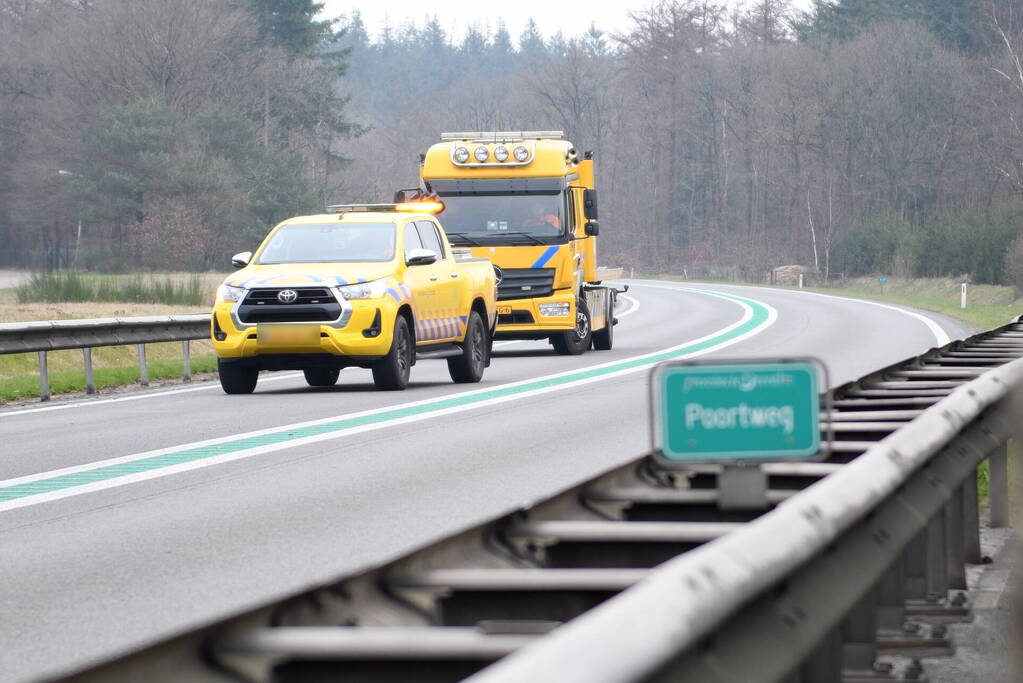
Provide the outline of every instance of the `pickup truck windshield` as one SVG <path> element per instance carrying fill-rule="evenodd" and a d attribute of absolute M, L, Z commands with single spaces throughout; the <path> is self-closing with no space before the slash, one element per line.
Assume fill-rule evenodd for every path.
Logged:
<path fill-rule="evenodd" d="M 394 223 L 353 223 L 339 222 L 334 224 L 286 225 L 280 228 L 258 257 L 258 264 L 350 262 L 386 262 L 394 259 L 396 228 Z"/>
<path fill-rule="evenodd" d="M 446 233 L 453 244 L 553 244 L 565 241 L 566 235 L 565 203 L 563 195 L 559 193 L 543 194 L 493 195 L 471 195 L 441 194 L 445 207 L 441 218 Z"/>

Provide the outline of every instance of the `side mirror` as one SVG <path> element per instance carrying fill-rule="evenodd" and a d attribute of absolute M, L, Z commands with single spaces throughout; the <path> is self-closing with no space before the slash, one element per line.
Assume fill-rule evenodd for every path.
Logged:
<path fill-rule="evenodd" d="M 235 254 L 231 259 L 232 266 L 236 268 L 242 268 L 248 265 L 252 257 L 252 251 L 246 251 Z"/>
<path fill-rule="evenodd" d="M 434 264 L 438 259 L 438 255 L 433 251 L 425 249 L 411 249 L 406 256 L 406 264 L 409 266 L 416 266 Z"/>
<path fill-rule="evenodd" d="M 598 219 L 597 192 L 595 189 L 585 189 L 583 193 L 583 199 L 584 217 L 588 220 L 594 220 Z"/>
<path fill-rule="evenodd" d="M 585 234 L 590 237 L 593 237 L 599 235 L 599 224 L 595 221 L 589 221 L 585 223 L 584 228 Z"/>

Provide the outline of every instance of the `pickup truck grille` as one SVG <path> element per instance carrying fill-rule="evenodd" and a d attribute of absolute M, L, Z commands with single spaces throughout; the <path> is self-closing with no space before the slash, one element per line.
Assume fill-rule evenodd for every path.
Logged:
<path fill-rule="evenodd" d="M 503 278 L 498 287 L 498 300 L 518 299 L 548 296 L 553 293 L 553 285 L 555 273 L 555 269 L 547 268 L 536 268 L 514 269 L 503 269 Z"/>
<path fill-rule="evenodd" d="M 238 312 L 239 319 L 244 323 L 295 322 L 324 322 L 337 320 L 341 313 L 341 307 L 329 289 L 321 287 L 278 287 L 254 289 L 249 292 L 239 307 Z M 278 297 L 280 291 L 290 289 L 298 295 L 293 303 L 281 303 Z"/>
<path fill-rule="evenodd" d="M 244 300 L 243 305 L 279 305 L 278 295 L 281 291 L 289 289 L 293 291 L 298 295 L 296 301 L 286 304 L 291 306 L 311 304 L 336 303 L 336 299 L 327 288 L 301 288 L 278 287 L 276 288 L 252 289 Z"/>

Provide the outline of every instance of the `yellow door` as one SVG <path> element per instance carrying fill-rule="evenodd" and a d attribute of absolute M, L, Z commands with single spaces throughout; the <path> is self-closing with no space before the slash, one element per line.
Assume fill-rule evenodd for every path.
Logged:
<path fill-rule="evenodd" d="M 450 341 L 461 338 L 463 328 L 458 309 L 461 288 L 460 275 L 449 247 L 443 241 L 434 223 L 425 220 L 416 222 L 423 247 L 438 254 L 438 260 L 434 265 L 437 278 L 434 282 L 436 286 L 435 304 L 436 308 L 433 318 L 433 324 L 438 340 Z"/>
<path fill-rule="evenodd" d="M 413 312 L 415 319 L 415 333 L 418 343 L 437 341 L 440 337 L 434 320 L 438 314 L 438 284 L 440 280 L 440 273 L 437 262 L 433 264 L 407 266 L 405 280 L 412 290 Z M 410 251 L 427 248 L 423 244 L 414 222 L 409 222 L 404 228 L 404 251 L 406 262 Z"/>

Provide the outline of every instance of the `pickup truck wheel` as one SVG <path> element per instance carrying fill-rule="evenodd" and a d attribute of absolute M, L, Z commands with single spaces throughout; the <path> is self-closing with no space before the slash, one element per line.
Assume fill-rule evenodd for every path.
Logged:
<path fill-rule="evenodd" d="M 580 355 L 591 347 L 592 331 L 590 321 L 590 314 L 584 300 L 578 299 L 577 305 L 576 328 L 553 336 L 550 339 L 556 353 L 560 355 Z"/>
<path fill-rule="evenodd" d="M 338 379 L 340 371 L 339 369 L 319 368 L 305 369 L 303 372 L 308 385 L 314 387 L 326 387 L 335 385 Z"/>
<path fill-rule="evenodd" d="M 372 368 L 372 372 L 376 388 L 380 390 L 403 390 L 408 386 L 413 351 L 413 344 L 407 321 L 403 315 L 399 315 L 395 321 L 391 348 L 386 356 L 375 362 Z"/>
<path fill-rule="evenodd" d="M 453 381 L 457 383 L 475 383 L 481 380 L 487 363 L 488 347 L 488 336 L 484 323 L 476 311 L 472 311 L 469 316 L 461 354 L 447 359 L 449 373 Z"/>
<path fill-rule="evenodd" d="M 258 369 L 234 363 L 226 363 L 218 358 L 218 374 L 223 391 L 228 394 L 249 394 L 253 392 L 258 380 Z"/>
<path fill-rule="evenodd" d="M 611 350 L 613 346 L 614 326 L 614 312 L 616 300 L 616 295 L 612 292 L 609 297 L 609 303 L 604 328 L 593 333 L 593 347 L 597 350 Z"/>

